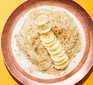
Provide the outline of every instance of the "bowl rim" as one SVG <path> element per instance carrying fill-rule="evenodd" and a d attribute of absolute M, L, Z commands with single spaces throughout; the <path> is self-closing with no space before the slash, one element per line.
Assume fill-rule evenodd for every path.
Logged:
<path fill-rule="evenodd" d="M 91 31 L 87 29 L 92 28 L 86 25 L 87 24 L 85 20 L 84 21 L 84 17 L 82 17 L 80 13 L 78 13 L 71 5 L 70 7 L 69 1 L 71 4 L 72 2 L 74 6 L 74 2 L 72 1 L 67 0 L 68 2 L 66 3 L 65 4 L 64 0 L 54 0 L 50 1 L 44 0 L 46 1 L 40 0 L 39 0 L 37 4 L 37 1 L 32 0 L 32 4 L 31 1 L 29 1 L 31 0 L 27 1 L 18 7 L 12 14 L 9 18 L 8 21 L 7 21 L 2 34 L 1 45 L 3 55 L 4 59 L 5 62 L 7 66 L 10 71 L 18 80 L 23 82 L 24 83 L 23 81 L 29 80 L 30 81 L 37 81 L 43 83 L 55 83 L 66 80 L 67 79 L 71 77 L 72 76 L 81 69 L 84 63 L 85 63 L 89 56 L 88 55 L 90 51 L 91 40 L 89 31 Z M 54 79 L 42 79 L 34 77 L 27 73 L 18 65 L 13 56 L 11 45 L 11 38 L 13 30 L 14 27 L 17 22 L 21 16 L 29 10 L 30 10 L 35 7 L 43 6 L 46 5 L 52 5 L 60 7 L 65 8 L 70 11 L 76 16 L 77 16 L 77 17 L 81 23 L 84 29 L 86 37 L 86 47 L 84 55 L 81 61 L 76 67 L 74 70 L 62 77 Z M 76 3 L 75 6 L 77 6 Z M 6 47 L 4 46 L 7 45 Z M 19 74 L 19 79 L 18 77 Z"/>

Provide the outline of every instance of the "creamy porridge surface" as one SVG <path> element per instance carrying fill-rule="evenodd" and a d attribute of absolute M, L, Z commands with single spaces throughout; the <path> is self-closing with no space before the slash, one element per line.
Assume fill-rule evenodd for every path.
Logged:
<path fill-rule="evenodd" d="M 82 39 L 80 31 L 76 23 L 72 17 L 67 13 L 63 10 L 59 10 L 40 8 L 42 9 L 36 9 L 32 10 L 24 20 L 24 21 L 19 31 L 16 33 L 14 35 L 15 42 L 17 47 L 16 51 L 19 51 L 17 52 L 16 53 L 18 58 L 22 59 L 22 54 L 24 58 L 23 63 L 25 62 L 29 63 L 23 69 L 28 72 L 29 71 L 32 75 L 36 72 L 40 72 L 43 74 L 57 75 L 61 76 L 65 74 L 66 74 L 66 70 L 68 69 L 69 65 L 73 60 L 74 57 L 81 51 L 82 47 Z M 18 61 L 19 63 L 21 62 L 19 61 Z M 27 61 L 24 61 L 25 60 Z"/>

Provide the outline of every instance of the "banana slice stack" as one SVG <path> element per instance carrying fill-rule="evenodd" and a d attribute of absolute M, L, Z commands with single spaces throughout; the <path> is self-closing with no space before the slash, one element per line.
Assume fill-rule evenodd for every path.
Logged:
<path fill-rule="evenodd" d="M 54 64 L 54 67 L 57 69 L 64 69 L 68 66 L 69 62 L 69 59 L 66 53 L 65 52 L 65 51 L 62 47 L 62 46 L 59 41 L 56 37 L 52 31 L 47 32 L 46 34 L 40 35 L 40 40 L 41 38 L 42 43 L 48 51 L 51 56 L 51 58 Z"/>
<path fill-rule="evenodd" d="M 50 27 L 50 29 L 48 28 L 44 29 L 41 29 L 41 31 L 39 31 L 40 35 L 40 39 L 42 42 L 42 43 L 48 51 L 48 52 L 51 56 L 51 58 L 54 64 L 54 67 L 59 70 L 60 69 L 64 69 L 68 66 L 69 62 L 69 59 L 66 53 L 65 52 L 65 51 L 59 41 L 56 37 L 51 29 Z M 46 15 L 42 15 L 41 17 L 41 15 L 38 17 L 37 18 L 35 21 L 36 25 L 40 25 L 38 26 L 42 25 L 46 25 L 46 24 L 48 21 L 48 17 Z"/>

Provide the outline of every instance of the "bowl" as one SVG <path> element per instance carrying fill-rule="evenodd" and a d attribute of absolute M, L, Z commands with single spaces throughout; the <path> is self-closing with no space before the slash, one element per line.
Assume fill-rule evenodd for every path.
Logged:
<path fill-rule="evenodd" d="M 45 85 L 49 84 L 60 85 L 67 85 L 69 83 L 71 85 L 76 83 L 82 79 L 89 71 L 93 64 L 93 52 L 92 54 L 93 48 L 93 38 L 92 40 L 93 32 L 93 28 L 92 30 L 93 23 L 90 17 L 82 7 L 81 7 L 73 1 L 71 0 L 65 0 L 67 1 L 61 0 L 32 0 L 28 0 L 18 7 L 16 9 L 10 16 L 7 21 L 3 30 L 2 35 L 1 43 L 2 51 L 4 59 L 4 61 L 8 69 L 14 77 L 20 81 L 21 83 L 29 85 L 33 84 L 34 85 Z M 37 8 L 47 8 L 50 7 L 54 7 L 58 9 L 61 9 L 69 13 L 69 15 L 71 15 L 78 25 L 79 26 L 83 41 L 82 51 L 81 52 L 79 56 L 80 56 L 80 60 L 78 57 L 75 59 L 77 62 L 75 66 L 63 76 L 58 78 L 47 78 L 41 76 L 43 75 L 37 76 L 33 76 L 31 75 L 23 69 L 22 68 L 18 63 L 15 57 L 16 57 L 13 50 L 14 50 L 15 46 L 13 44 L 13 35 L 18 31 L 24 20 L 30 12 L 32 9 Z"/>

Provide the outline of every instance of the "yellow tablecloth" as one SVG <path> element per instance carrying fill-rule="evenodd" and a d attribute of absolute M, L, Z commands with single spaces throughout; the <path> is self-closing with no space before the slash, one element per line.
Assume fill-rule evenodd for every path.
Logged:
<path fill-rule="evenodd" d="M 14 9 L 24 2 L 26 1 L 24 0 L 0 0 L 0 35 L 1 37 L 2 30 L 6 21 L 9 16 L 13 11 Z M 1 52 L 1 49 L 0 51 L 0 85 L 18 85 L 18 84 L 10 75 L 5 66 Z M 86 10 L 92 18 L 93 20 L 93 0 L 73 0 L 78 3 L 82 6 L 82 7 L 86 9 Z M 85 81 L 83 85 L 92 85 L 93 83 L 93 71 L 89 78 Z"/>

